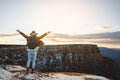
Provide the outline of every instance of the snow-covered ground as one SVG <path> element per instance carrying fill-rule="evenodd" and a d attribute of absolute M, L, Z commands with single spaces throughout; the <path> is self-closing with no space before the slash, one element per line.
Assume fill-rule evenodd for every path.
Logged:
<path fill-rule="evenodd" d="M 106 78 L 101 76 L 91 75 L 84 74 L 80 75 L 82 74 L 78 75 L 72 75 L 72 73 L 67 74 L 63 73 L 58 72 L 60 73 L 41 73 L 37 72 L 36 74 L 29 74 L 25 75 L 24 72 L 22 74 L 21 71 L 25 71 L 25 68 L 24 68 L 20 66 L 14 66 L 16 65 L 12 66 L 8 66 L 10 67 L 6 69 L 0 68 L 0 80 L 22 80 L 20 79 L 24 80 L 28 79 L 26 80 L 110 80 Z"/>

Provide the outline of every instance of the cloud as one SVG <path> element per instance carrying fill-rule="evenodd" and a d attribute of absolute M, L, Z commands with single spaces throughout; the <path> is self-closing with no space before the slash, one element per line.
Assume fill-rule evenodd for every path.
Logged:
<path fill-rule="evenodd" d="M 8 37 L 20 35 L 18 33 L 14 33 L 12 34 L 0 34 L 0 38 L 3 37 Z"/>
<path fill-rule="evenodd" d="M 91 34 L 77 35 L 72 35 L 64 34 L 52 33 L 52 34 L 47 36 L 47 38 L 51 39 L 49 38 L 53 39 L 57 39 L 61 38 L 66 39 L 120 39 L 120 31 L 116 31 L 118 32 L 111 32 L 101 33 Z M 5 37 L 16 36 L 20 35 L 18 33 L 14 33 L 12 34 L 0 34 L 0 37 Z"/>
<path fill-rule="evenodd" d="M 53 38 L 58 38 L 71 39 L 101 39 L 105 38 L 110 39 L 120 39 L 120 31 L 116 31 L 118 32 L 112 32 L 100 33 L 92 34 L 78 35 L 74 35 L 60 34 L 55 34 L 54 33 Z"/>
<path fill-rule="evenodd" d="M 109 26 L 104 26 L 101 28 L 106 29 L 110 29 L 114 27 Z"/>
<path fill-rule="evenodd" d="M 46 41 L 48 41 L 53 43 L 54 45 L 54 43 L 61 44 L 59 43 L 68 44 L 94 44 L 101 45 L 103 46 L 108 45 L 107 47 L 111 46 L 110 45 L 114 46 L 118 46 L 119 48 L 120 44 L 120 31 L 116 31 L 118 32 L 109 32 L 101 33 L 91 34 L 77 35 L 60 34 L 56 33 L 52 33 L 43 39 L 41 40 Z M 18 38 L 15 38 L 15 39 L 10 36 L 14 36 L 13 37 L 20 35 L 16 33 L 12 34 L 0 34 L 0 38 L 3 40 L 1 41 L 6 40 L 8 39 L 9 40 L 8 38 L 12 38 L 10 40 L 18 41 L 20 43 L 22 43 L 26 40 L 22 37 Z"/>
<path fill-rule="evenodd" d="M 96 43 L 109 44 L 120 44 L 120 40 L 118 39 L 94 39 L 96 40 L 92 40 L 90 41 Z"/>
<path fill-rule="evenodd" d="M 87 44 L 85 43 L 89 44 L 88 43 L 92 44 L 90 43 L 95 44 L 104 44 L 102 45 L 107 44 L 114 45 L 114 46 L 116 45 L 120 45 L 120 31 L 116 31 L 118 32 L 112 32 L 100 33 L 92 34 L 78 35 L 74 35 L 60 34 L 52 34 L 52 37 L 48 37 L 51 39 L 52 42 L 52 40 L 60 42 L 66 42 L 67 43 L 74 42 L 77 43 L 75 42 L 80 43 L 84 43 Z"/>
<path fill-rule="evenodd" d="M 90 39 L 101 39 L 105 38 L 110 39 L 120 39 L 120 31 L 116 32 L 111 32 L 101 33 L 93 34 L 83 35 L 82 39 L 83 38 Z"/>

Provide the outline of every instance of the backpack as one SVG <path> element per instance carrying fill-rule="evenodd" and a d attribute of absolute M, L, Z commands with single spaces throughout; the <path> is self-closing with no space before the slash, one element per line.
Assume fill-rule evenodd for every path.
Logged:
<path fill-rule="evenodd" d="M 34 49 L 38 46 L 39 40 L 38 41 L 37 37 L 34 37 L 30 36 L 27 40 L 27 45 L 29 49 Z"/>
<path fill-rule="evenodd" d="M 39 45 L 44 45 L 44 42 L 42 40 L 38 40 L 38 45 L 41 46 Z"/>

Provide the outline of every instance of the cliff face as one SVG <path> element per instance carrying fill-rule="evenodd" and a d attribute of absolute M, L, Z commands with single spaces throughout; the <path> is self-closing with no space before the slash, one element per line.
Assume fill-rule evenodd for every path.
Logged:
<path fill-rule="evenodd" d="M 81 67 L 85 68 L 85 64 L 89 64 L 94 62 L 94 61 L 98 62 L 100 61 L 102 57 L 99 53 L 99 50 L 96 45 L 55 45 L 55 46 L 54 45 L 50 46 L 46 46 L 40 47 L 38 54 L 38 58 L 37 65 L 38 63 L 41 67 L 40 68 L 43 68 L 44 67 L 46 71 L 46 68 L 48 72 L 48 70 L 52 71 L 50 70 L 57 71 L 75 71 L 84 70 Z M 42 70 L 44 69 L 40 69 Z"/>
<path fill-rule="evenodd" d="M 117 78 L 115 79 L 119 78 L 119 71 L 118 67 L 114 61 L 106 57 L 104 57 L 101 55 L 99 50 L 97 46 L 95 45 L 89 45 L 80 44 L 76 45 L 56 45 L 46 46 L 40 47 L 38 54 L 38 58 L 37 62 L 36 69 L 43 71 L 64 71 L 79 72 L 90 73 L 111 78 Z"/>
<path fill-rule="evenodd" d="M 41 46 L 39 49 L 36 64 L 36 69 L 42 71 L 57 71 L 55 72 L 61 71 L 74 72 L 87 73 L 94 74 L 107 77 L 116 80 L 120 80 L 120 72 L 119 68 L 114 61 L 106 57 L 104 57 L 101 55 L 99 50 L 97 46 L 95 45 L 75 44 L 71 45 L 73 44 L 69 45 L 51 45 Z M 6 54 L 10 59 L 12 61 L 6 61 L 6 63 L 10 63 L 11 62 L 15 64 L 18 63 L 16 64 L 26 65 L 27 54 L 25 54 L 26 52 L 25 46 L 15 46 L 11 47 L 10 46 L 6 47 L 1 47 L 0 50 L 0 54 L 2 54 L 4 53 L 4 57 L 3 55 L 0 55 L 2 59 L 3 58 L 4 58 Z M 1 63 L 5 61 L 0 61 Z"/>

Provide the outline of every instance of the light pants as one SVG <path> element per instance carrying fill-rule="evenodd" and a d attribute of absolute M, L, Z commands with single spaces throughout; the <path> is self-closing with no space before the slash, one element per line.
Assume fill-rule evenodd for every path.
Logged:
<path fill-rule="evenodd" d="M 26 63 L 27 68 L 30 68 L 30 64 L 32 61 L 32 68 L 35 69 L 35 64 L 36 60 L 37 52 L 36 50 L 30 50 L 32 51 L 28 51 L 28 55 L 27 64 Z"/>

